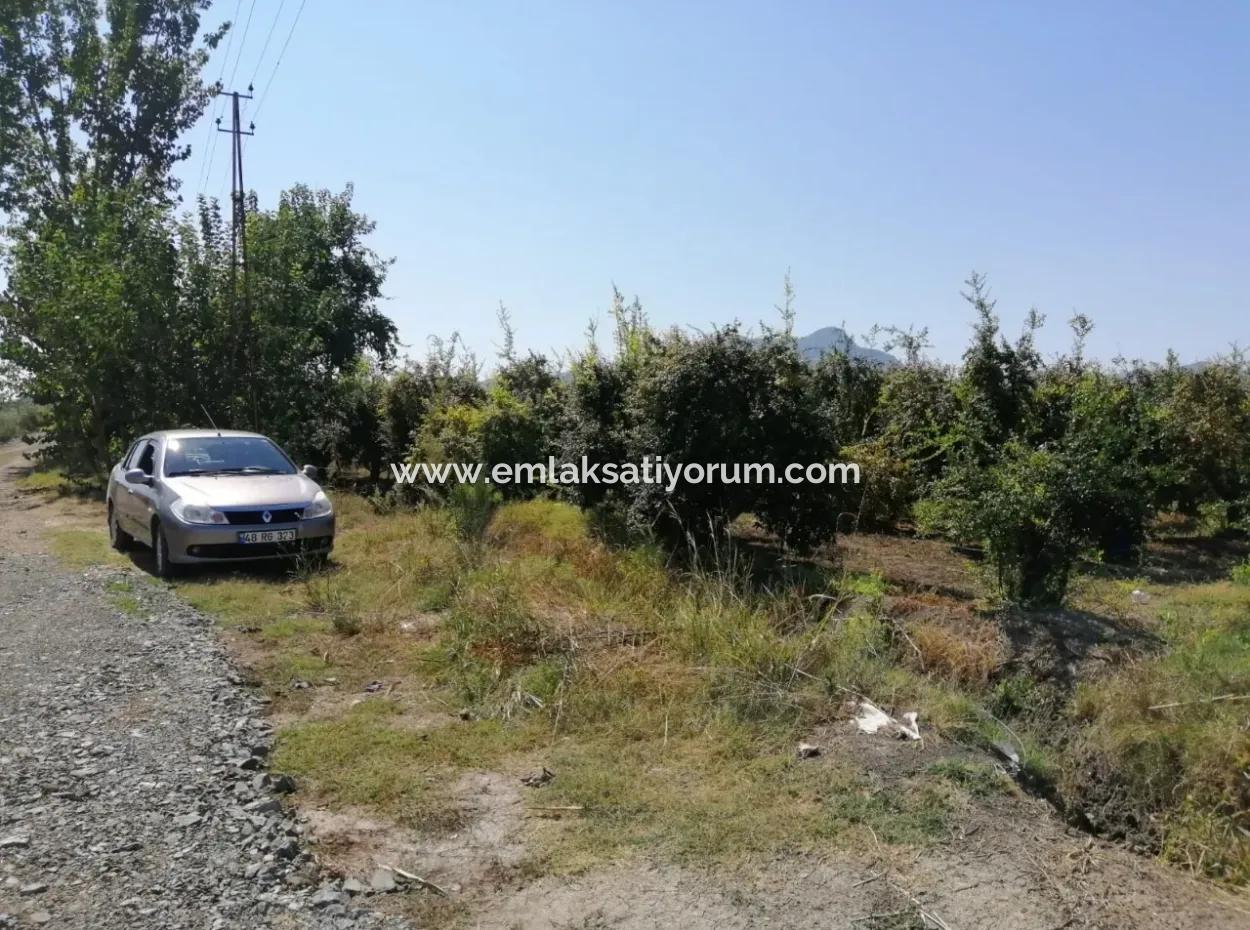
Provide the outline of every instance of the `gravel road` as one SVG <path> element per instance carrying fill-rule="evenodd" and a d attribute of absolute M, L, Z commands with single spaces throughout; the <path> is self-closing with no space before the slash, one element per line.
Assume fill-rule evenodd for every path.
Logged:
<path fill-rule="evenodd" d="M 204 618 L 178 601 L 169 590 L 125 569 L 68 571 L 45 553 L 0 551 L 0 927 L 105 928 L 403 928 L 407 923 L 369 911 L 363 891 L 321 875 L 302 839 L 305 825 L 282 807 L 285 779 L 264 769 L 271 736 L 261 699 L 242 685 Z M 122 610 L 116 590 L 125 584 L 139 604 Z M 5 512 L 0 508 L 0 533 L 8 533 Z"/>

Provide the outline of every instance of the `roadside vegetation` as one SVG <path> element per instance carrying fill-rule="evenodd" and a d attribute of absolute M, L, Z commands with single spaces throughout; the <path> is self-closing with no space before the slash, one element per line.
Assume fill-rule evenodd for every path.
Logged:
<path fill-rule="evenodd" d="M 746 565 L 674 571 L 657 547 L 612 548 L 594 537 L 585 513 L 567 503 L 541 500 L 505 504 L 478 537 L 463 538 L 457 508 L 379 515 L 360 499 L 345 498 L 341 544 L 334 569 L 306 577 L 191 577 L 178 584 L 188 601 L 217 613 L 246 645 L 284 723 L 274 765 L 295 775 L 320 802 L 364 807 L 428 829 L 455 828 L 455 804 L 444 791 L 460 772 L 487 769 L 522 775 L 548 768 L 559 775 L 529 795 L 535 810 L 568 811 L 539 831 L 545 868 L 568 869 L 647 851 L 703 860 L 836 843 L 927 843 L 946 837 L 951 818 L 988 784 L 997 792 L 1012 791 L 1011 783 L 986 765 L 972 790 L 962 769 L 892 777 L 884 786 L 848 760 L 799 760 L 796 742 L 844 715 L 840 707 L 858 691 L 891 705 L 923 706 L 955 734 L 981 726 L 965 697 L 947 683 L 907 667 L 888 621 L 877 615 L 886 587 L 880 579 L 812 569 L 783 596 L 754 587 Z"/>
<path fill-rule="evenodd" d="M 456 507 L 380 514 L 362 498 L 340 497 L 343 532 L 334 565 L 322 573 L 290 576 L 277 572 L 193 575 L 177 583 L 184 598 L 218 616 L 271 695 L 281 728 L 275 766 L 296 775 L 308 799 L 335 807 L 362 808 L 435 834 L 462 826 L 450 787 L 466 771 L 501 771 L 517 778 L 549 768 L 557 777 L 526 794 L 535 815 L 533 868 L 564 870 L 646 852 L 702 861 L 825 846 L 921 845 L 947 839 L 977 806 L 1022 789 L 1046 796 L 1074 823 L 1214 878 L 1245 884 L 1249 859 L 1232 807 L 1240 802 L 1246 759 L 1244 702 L 1209 698 L 1248 690 L 1250 588 L 1219 580 L 1159 583 L 1146 565 L 1141 575 L 1079 577 L 1071 609 L 1040 617 L 1001 605 L 975 566 L 954 555 L 925 559 L 903 549 L 885 573 L 861 571 L 852 549 L 799 567 L 793 577 L 760 585 L 758 562 L 675 564 L 656 546 L 614 547 L 597 538 L 586 513 L 562 501 L 534 500 L 500 505 L 480 536 L 463 537 Z M 928 748 L 900 766 L 872 767 L 854 747 L 849 716 L 861 695 L 895 714 L 917 709 Z M 1072 638 L 1079 669 L 1030 640 L 1011 642 L 1019 625 L 1036 625 L 1047 640 L 1086 618 L 1124 634 Z M 933 572 L 962 569 L 967 592 L 940 595 L 928 583 Z M 800 740 L 824 746 L 819 759 L 798 758 Z M 873 537 L 888 547 L 906 547 L 907 537 Z"/>
<path fill-rule="evenodd" d="M 38 432 L 40 421 L 40 410 L 26 399 L 0 400 L 0 443 L 8 442 Z M 0 387 L 0 398 L 4 396 Z M 4 371 L 0 371 L 1 377 Z"/>

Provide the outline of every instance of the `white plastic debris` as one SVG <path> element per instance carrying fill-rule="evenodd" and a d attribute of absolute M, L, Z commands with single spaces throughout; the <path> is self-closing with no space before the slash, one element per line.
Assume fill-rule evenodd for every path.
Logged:
<path fill-rule="evenodd" d="M 860 731 L 869 734 L 873 734 L 884 728 L 890 727 L 894 722 L 893 718 L 877 707 L 866 701 L 862 701 L 859 705 L 859 710 L 855 721 Z"/>
<path fill-rule="evenodd" d="M 874 734 L 883 731 L 891 735 L 912 740 L 920 740 L 917 712 L 908 712 L 902 715 L 902 721 L 891 716 L 867 700 L 861 700 L 858 706 L 858 712 L 855 720 L 857 728 L 863 733 Z"/>
<path fill-rule="evenodd" d="M 915 712 L 907 712 L 902 715 L 902 721 L 896 721 L 900 735 L 912 740 L 920 740 L 920 735 L 918 725 L 918 714 Z"/>

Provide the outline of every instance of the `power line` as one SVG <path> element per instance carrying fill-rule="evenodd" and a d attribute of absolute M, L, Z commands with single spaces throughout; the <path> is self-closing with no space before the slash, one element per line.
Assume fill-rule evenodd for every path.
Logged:
<path fill-rule="evenodd" d="M 234 67 L 231 74 L 230 80 L 230 84 L 234 84 L 235 78 L 239 64 L 240 64 L 252 18 L 254 13 L 256 0 L 252 0 L 249 9 L 249 13 L 236 57 Z"/>
<path fill-rule="evenodd" d="M 301 2 L 276 61 L 264 88 L 257 102 L 256 108 L 252 115 L 253 119 L 258 116 L 267 96 L 268 91 L 271 86 L 292 38 L 307 0 L 301 0 Z"/>
<path fill-rule="evenodd" d="M 216 120 L 221 117 L 224 103 L 219 100 L 215 100 L 215 111 L 214 118 L 209 121 L 208 131 L 211 138 L 211 145 L 206 141 L 207 158 L 203 163 L 199 188 L 200 193 L 204 192 L 207 180 L 210 176 L 216 146 L 217 134 L 214 130 Z M 224 73 L 228 62 L 234 36 L 234 26 L 237 21 L 242 0 L 237 0 L 236 9 L 230 23 L 230 28 L 227 33 L 227 44 L 216 84 L 219 89 L 223 86 Z"/>
<path fill-rule="evenodd" d="M 265 38 L 260 54 L 257 59 L 255 69 L 250 84 L 254 85 L 262 65 L 271 40 L 285 4 L 285 0 L 280 0 L 278 8 L 274 16 Z"/>
<path fill-rule="evenodd" d="M 278 7 L 267 31 L 259 54 L 256 60 L 253 75 L 248 85 L 249 91 L 254 91 L 256 81 L 265 62 L 265 57 L 277 27 L 280 21 L 286 0 L 280 0 Z M 240 140 L 244 152 L 246 149 L 247 138 Z M 225 183 L 224 177 L 219 195 L 224 192 Z M 242 53 L 236 60 L 236 71 Z M 249 27 L 252 11 L 249 9 Z M 296 22 L 300 16 L 297 11 Z M 284 42 L 283 53 L 287 46 Z M 245 28 L 244 36 L 246 37 L 247 29 Z M 288 44 L 290 40 L 289 34 L 287 40 Z M 295 28 L 293 24 L 291 32 Z"/>

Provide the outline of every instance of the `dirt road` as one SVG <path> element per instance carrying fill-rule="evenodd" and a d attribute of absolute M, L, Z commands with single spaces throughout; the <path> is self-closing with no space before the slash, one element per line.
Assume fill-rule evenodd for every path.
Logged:
<path fill-rule="evenodd" d="M 13 491 L 13 473 L 21 458 L 12 446 L 0 453 L 0 603 L 0 927 L 107 928 L 307 927 L 339 930 L 408 926 L 374 916 L 335 886 L 324 886 L 301 836 L 304 826 L 280 804 L 262 767 L 271 736 L 261 703 L 243 687 L 205 619 L 177 602 L 171 592 L 125 567 L 69 571 L 40 549 L 43 520 L 72 518 L 73 504 L 41 509 Z"/>

